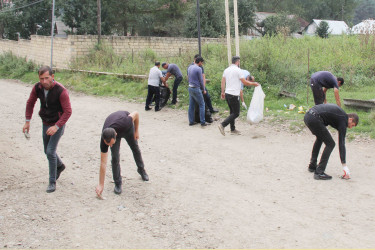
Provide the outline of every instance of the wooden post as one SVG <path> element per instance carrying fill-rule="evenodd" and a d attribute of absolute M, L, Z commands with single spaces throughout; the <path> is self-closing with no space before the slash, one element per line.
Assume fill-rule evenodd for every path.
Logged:
<path fill-rule="evenodd" d="M 234 8 L 234 14 L 235 30 L 235 42 L 236 52 L 236 56 L 240 56 L 239 40 L 239 36 L 238 21 L 238 11 L 237 0 L 233 0 Z"/>
<path fill-rule="evenodd" d="M 228 61 L 228 65 L 231 65 L 231 43 L 230 30 L 230 26 L 229 9 L 229 5 L 228 0 L 225 0 L 225 7 L 226 23 L 226 27 L 227 43 L 227 47 Z"/>
<path fill-rule="evenodd" d="M 101 0 L 97 0 L 97 20 L 98 36 L 98 44 L 102 43 L 101 42 Z"/>

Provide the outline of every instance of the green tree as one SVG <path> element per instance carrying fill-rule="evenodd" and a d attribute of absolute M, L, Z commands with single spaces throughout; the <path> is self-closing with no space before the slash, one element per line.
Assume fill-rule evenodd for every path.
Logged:
<path fill-rule="evenodd" d="M 261 25 L 263 29 L 262 34 L 272 36 L 281 33 L 285 35 L 289 35 L 295 32 L 299 29 L 299 24 L 295 17 L 292 17 L 285 14 L 277 14 L 279 15 L 275 15 L 267 17 L 261 24 Z"/>
<path fill-rule="evenodd" d="M 375 19 L 375 0 L 362 0 L 358 5 L 356 9 L 355 10 L 355 14 L 353 20 L 354 25 L 359 23 L 367 19 Z"/>
<path fill-rule="evenodd" d="M 315 34 L 322 38 L 328 38 L 329 32 L 329 24 L 327 22 L 323 21 L 321 21 L 315 32 Z"/>

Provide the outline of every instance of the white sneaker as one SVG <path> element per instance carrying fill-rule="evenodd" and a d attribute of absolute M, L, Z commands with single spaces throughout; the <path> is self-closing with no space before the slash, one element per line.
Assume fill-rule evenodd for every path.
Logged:
<path fill-rule="evenodd" d="M 218 127 L 222 135 L 225 136 L 225 133 L 224 128 L 221 123 L 220 125 L 219 123 Z"/>
<path fill-rule="evenodd" d="M 235 129 L 236 130 L 231 131 L 231 134 L 234 135 L 241 135 L 241 132 Z"/>

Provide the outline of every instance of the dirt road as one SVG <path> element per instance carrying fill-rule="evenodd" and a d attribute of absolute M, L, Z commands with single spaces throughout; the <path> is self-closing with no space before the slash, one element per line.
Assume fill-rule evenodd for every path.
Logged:
<path fill-rule="evenodd" d="M 330 181 L 316 181 L 306 169 L 314 139 L 308 130 L 295 134 L 263 124 L 251 126 L 243 122 L 238 123 L 238 129 L 244 133 L 240 136 L 221 136 L 216 123 L 208 127 L 188 126 L 187 112 L 166 108 L 159 112 L 145 112 L 143 104 L 128 103 L 120 100 L 94 97 L 70 93 L 73 112 L 57 150 L 67 167 L 58 181 L 56 192 L 47 195 L 48 169 L 47 160 L 42 150 L 41 121 L 35 108 L 30 131 L 31 139 L 27 141 L 21 132 L 24 121 L 25 104 L 32 86 L 12 81 L 0 80 L 0 248 L 19 248 L 375 248 L 375 213 L 375 170 L 374 141 L 355 140 L 347 144 L 347 161 L 353 178 L 347 182 L 338 178 L 342 171 L 337 146 L 333 152 L 327 168 L 327 173 L 335 177 Z M 97 200 L 94 189 L 97 184 L 100 158 L 99 143 L 102 125 L 108 114 L 117 110 L 140 111 L 140 146 L 150 181 L 143 182 L 137 172 L 130 150 L 124 140 L 121 149 L 121 161 L 123 180 L 123 192 L 120 196 L 113 194 L 112 174 L 110 164 L 107 169 L 104 194 L 107 200 Z"/>

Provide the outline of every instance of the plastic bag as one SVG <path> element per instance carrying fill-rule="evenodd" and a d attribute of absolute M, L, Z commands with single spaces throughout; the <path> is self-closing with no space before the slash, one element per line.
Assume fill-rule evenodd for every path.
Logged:
<path fill-rule="evenodd" d="M 251 124 L 259 123 L 263 118 L 264 101 L 265 95 L 260 85 L 256 87 L 255 88 L 253 95 L 247 115 L 247 121 Z"/>

